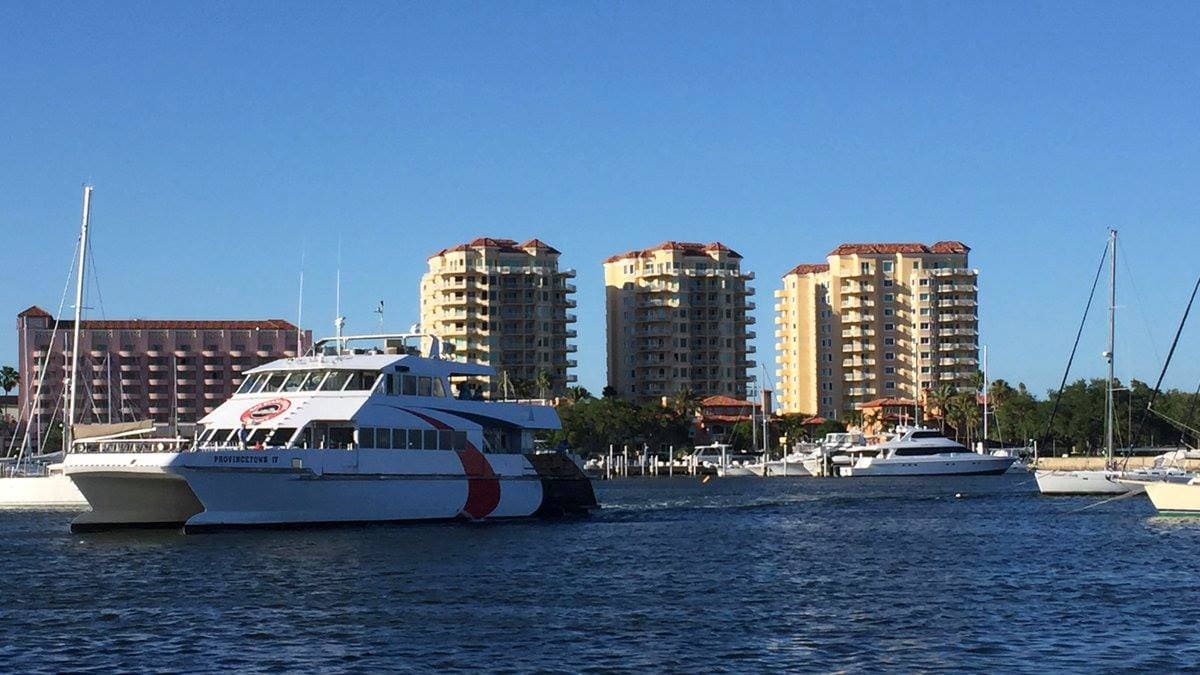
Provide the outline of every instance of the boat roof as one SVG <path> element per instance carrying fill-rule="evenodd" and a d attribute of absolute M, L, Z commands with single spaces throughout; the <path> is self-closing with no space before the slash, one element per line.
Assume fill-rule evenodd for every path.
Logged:
<path fill-rule="evenodd" d="M 450 377 L 461 376 L 480 376 L 485 377 L 494 375 L 495 371 L 491 366 L 406 354 L 367 353 L 361 354 L 349 354 L 308 356 L 280 359 L 266 363 L 246 371 L 247 374 L 271 371 L 328 369 L 345 369 L 381 371 L 394 365 L 404 365 L 414 372 Z"/>

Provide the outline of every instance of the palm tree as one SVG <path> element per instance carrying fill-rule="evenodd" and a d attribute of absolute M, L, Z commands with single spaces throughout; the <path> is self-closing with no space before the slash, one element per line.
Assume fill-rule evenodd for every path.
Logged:
<path fill-rule="evenodd" d="M 953 388 L 946 384 L 942 384 L 935 389 L 928 390 L 927 398 L 938 411 L 940 419 L 940 430 L 944 434 L 946 429 L 947 417 L 950 413 L 949 409 L 955 396 L 955 392 Z"/>
<path fill-rule="evenodd" d="M 565 398 L 572 404 L 588 399 L 592 398 L 591 394 L 584 386 L 574 386 L 572 387 L 568 387 L 565 391 Z"/>
<path fill-rule="evenodd" d="M 19 383 L 19 372 L 11 366 L 0 367 L 0 387 L 7 396 L 11 390 L 17 387 Z"/>
<path fill-rule="evenodd" d="M 690 417 L 694 416 L 696 412 L 700 410 L 703 399 L 687 386 L 677 391 L 671 402 L 671 407 L 680 415 L 684 417 Z"/>
<path fill-rule="evenodd" d="M 552 381 L 550 375 L 544 370 L 539 370 L 536 375 L 533 384 L 539 393 L 540 398 L 544 399 L 548 398 L 550 390 L 552 386 Z"/>
<path fill-rule="evenodd" d="M 847 427 L 857 427 L 861 429 L 863 421 L 863 415 L 861 411 L 853 410 L 845 413 L 843 420 Z"/>

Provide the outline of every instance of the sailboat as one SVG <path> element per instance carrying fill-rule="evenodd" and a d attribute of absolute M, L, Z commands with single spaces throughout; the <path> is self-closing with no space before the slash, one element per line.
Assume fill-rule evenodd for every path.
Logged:
<path fill-rule="evenodd" d="M 129 422 L 113 424 L 78 424 L 77 401 L 80 343 L 91 205 L 92 186 L 84 186 L 78 257 L 75 272 L 76 287 L 72 339 L 68 347 L 70 354 L 67 379 L 67 392 L 64 404 L 62 450 L 39 454 L 31 454 L 31 414 L 27 413 L 25 432 L 18 455 L 5 463 L 0 480 L 0 508 L 75 507 L 86 508 L 87 501 L 71 479 L 64 474 L 62 461 L 68 453 L 89 444 L 144 435 L 154 430 L 151 422 Z M 39 391 L 48 363 L 42 361 L 37 386 Z M 37 395 L 30 397 L 32 407 L 41 398 Z"/>
<path fill-rule="evenodd" d="M 1114 393 L 1115 389 L 1114 362 L 1116 295 L 1116 277 L 1117 231 L 1110 228 L 1107 254 L 1109 265 L 1108 324 L 1107 345 L 1103 356 L 1107 364 L 1105 402 L 1105 451 L 1106 463 L 1104 469 L 1067 471 L 1039 470 L 1034 473 L 1041 494 L 1059 496 L 1078 495 L 1119 495 L 1142 491 L 1149 483 L 1186 481 L 1191 477 L 1180 470 L 1171 468 L 1150 468 L 1127 471 L 1117 470 L 1114 451 Z"/>

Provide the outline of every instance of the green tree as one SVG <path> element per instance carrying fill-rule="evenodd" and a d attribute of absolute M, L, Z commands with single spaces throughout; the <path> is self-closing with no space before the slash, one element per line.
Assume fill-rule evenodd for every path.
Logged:
<path fill-rule="evenodd" d="M 941 432 L 945 434 L 947 421 L 950 406 L 955 394 L 954 389 L 946 384 L 942 384 L 934 389 L 928 390 L 927 397 L 927 402 L 937 409 L 937 414 L 939 418 Z"/>
<path fill-rule="evenodd" d="M 677 391 L 671 400 L 671 406 L 678 414 L 688 417 L 692 417 L 700 410 L 703 399 L 699 396 L 690 388 L 684 387 Z"/>

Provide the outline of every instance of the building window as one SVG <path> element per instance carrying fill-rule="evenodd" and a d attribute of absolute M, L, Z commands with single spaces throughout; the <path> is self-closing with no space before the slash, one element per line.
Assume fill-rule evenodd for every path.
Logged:
<path fill-rule="evenodd" d="M 887 361 L 891 361 L 895 360 L 895 353 L 893 352 L 886 352 L 884 355 L 884 359 Z"/>
<path fill-rule="evenodd" d="M 895 298 L 894 294 L 890 293 L 886 294 L 884 294 L 883 298 L 885 302 L 893 302 Z"/>
<path fill-rule="evenodd" d="M 893 271 L 893 261 L 882 261 L 882 269 L 885 273 Z"/>
<path fill-rule="evenodd" d="M 884 330 L 887 331 L 891 331 L 895 330 L 895 324 L 893 323 L 885 323 L 884 326 Z"/>
<path fill-rule="evenodd" d="M 895 374 L 895 367 L 893 366 L 888 366 L 884 368 L 884 373 L 889 375 L 894 374 Z"/>
<path fill-rule="evenodd" d="M 894 316 L 894 310 L 891 308 L 885 308 L 883 311 L 884 316 Z"/>
<path fill-rule="evenodd" d="M 895 382 L 893 381 L 885 381 L 884 386 L 885 390 L 894 390 L 895 388 Z"/>
<path fill-rule="evenodd" d="M 886 337 L 884 341 L 885 346 L 890 346 L 895 345 L 895 338 L 890 337 Z"/>
<path fill-rule="evenodd" d="M 883 281 L 883 286 L 886 287 L 891 287 L 895 284 L 891 278 L 885 278 Z"/>

